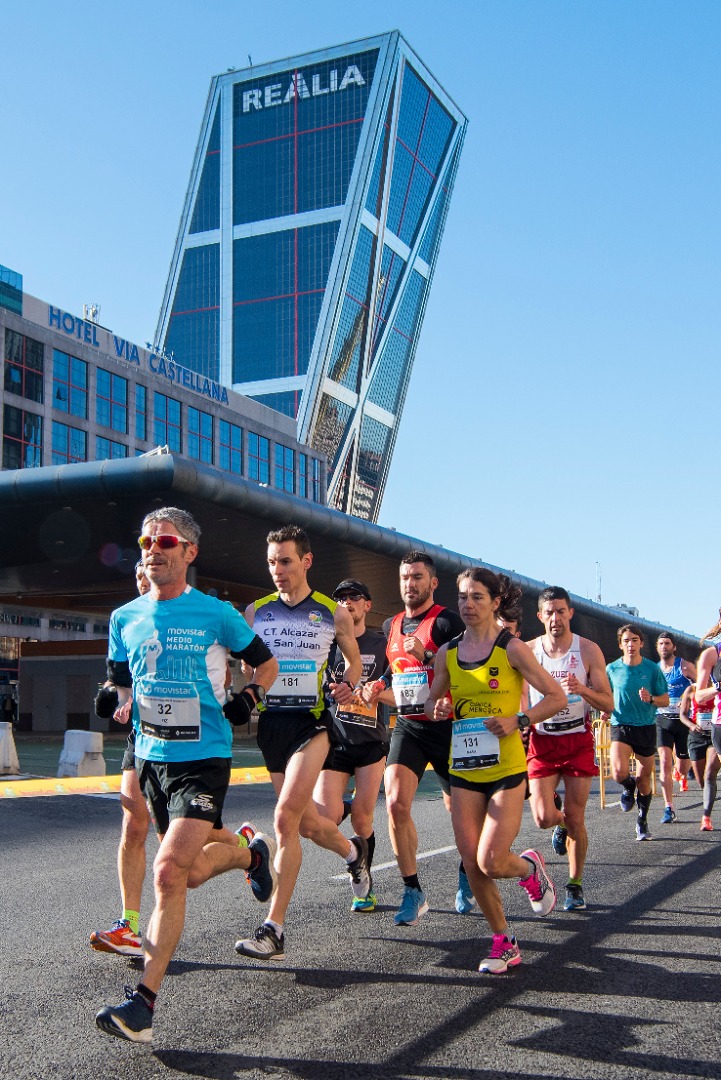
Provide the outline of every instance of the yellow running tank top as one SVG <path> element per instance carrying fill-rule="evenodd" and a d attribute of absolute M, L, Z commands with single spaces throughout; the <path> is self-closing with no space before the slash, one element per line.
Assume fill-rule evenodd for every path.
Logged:
<path fill-rule="evenodd" d="M 523 676 L 509 664 L 506 647 L 512 636 L 505 628 L 499 634 L 488 658 L 483 663 L 471 664 L 458 660 L 458 638 L 449 644 L 446 655 L 453 709 L 453 730 L 449 763 L 449 772 L 471 782 L 486 783 L 527 771 L 526 758 L 520 734 L 517 730 L 499 739 L 488 732 L 483 721 L 490 716 L 510 716 L 520 711 Z"/>

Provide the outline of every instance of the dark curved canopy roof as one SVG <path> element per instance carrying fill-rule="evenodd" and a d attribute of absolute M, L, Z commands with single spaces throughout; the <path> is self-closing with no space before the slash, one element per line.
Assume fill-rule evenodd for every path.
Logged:
<path fill-rule="evenodd" d="M 267 531 L 293 521 L 309 532 L 314 556 L 311 585 L 328 593 L 344 578 L 357 578 L 367 584 L 373 597 L 372 623 L 377 624 L 400 609 L 398 574 L 399 559 L 411 548 L 423 550 L 435 560 L 440 582 L 435 599 L 455 609 L 455 578 L 460 569 L 481 564 L 472 558 L 245 480 L 172 454 L 159 454 L 146 457 L 0 472 L 0 603 L 82 612 L 105 617 L 134 593 L 133 568 L 138 556 L 137 537 L 144 514 L 162 505 L 175 505 L 191 512 L 202 527 L 196 585 L 242 605 L 271 590 L 265 557 Z M 616 628 L 629 620 L 638 623 L 648 632 L 646 655 L 653 656 L 652 642 L 663 627 L 574 595 L 574 630 L 598 642 L 608 658 L 617 658 Z M 535 617 L 538 594 L 548 583 L 510 574 L 523 588 L 525 638 L 538 627 Z M 681 654 L 695 660 L 699 650 L 697 639 L 675 630 Z"/>

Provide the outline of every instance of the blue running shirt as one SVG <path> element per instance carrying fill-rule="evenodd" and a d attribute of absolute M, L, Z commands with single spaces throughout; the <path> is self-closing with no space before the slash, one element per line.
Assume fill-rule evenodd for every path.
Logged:
<path fill-rule="evenodd" d="M 175 599 L 156 601 L 149 596 L 139 597 L 112 613 L 109 634 L 109 660 L 129 663 L 133 684 L 133 722 L 136 729 L 136 755 L 154 761 L 173 762 L 232 756 L 232 726 L 223 714 L 228 649 L 240 653 L 256 636 L 244 619 L 231 605 L 188 586 L 183 594 Z"/>

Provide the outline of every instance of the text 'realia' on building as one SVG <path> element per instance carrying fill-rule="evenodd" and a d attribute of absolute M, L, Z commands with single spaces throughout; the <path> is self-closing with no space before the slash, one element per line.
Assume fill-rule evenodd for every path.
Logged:
<path fill-rule="evenodd" d="M 212 81 L 155 338 L 187 368 L 298 420 L 298 438 L 328 457 L 328 505 L 369 520 L 377 519 L 463 143 L 467 119 L 397 31 L 289 59 L 221 74 Z"/>

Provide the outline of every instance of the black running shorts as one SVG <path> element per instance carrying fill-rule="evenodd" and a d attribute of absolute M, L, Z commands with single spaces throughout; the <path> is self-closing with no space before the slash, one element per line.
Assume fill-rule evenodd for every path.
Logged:
<path fill-rule="evenodd" d="M 688 754 L 691 761 L 700 761 L 705 759 L 708 750 L 712 745 L 711 731 L 703 730 L 689 731 L 688 742 Z"/>
<path fill-rule="evenodd" d="M 633 725 L 611 724 L 611 741 L 623 743 L 630 746 L 636 757 L 654 757 L 656 748 L 656 723 L 640 725 Z"/>
<path fill-rule="evenodd" d="M 135 745 L 136 733 L 134 725 L 131 724 L 131 729 L 127 739 L 126 745 L 121 765 L 121 771 L 126 771 L 135 768 Z"/>
<path fill-rule="evenodd" d="M 369 740 L 365 743 L 351 744 L 343 743 L 336 747 L 331 749 L 323 767 L 325 770 L 341 772 L 351 776 L 355 775 L 356 770 L 373 765 L 385 759 L 388 753 L 389 743 L 375 740 Z"/>
<path fill-rule="evenodd" d="M 679 719 L 665 716 L 663 724 L 657 720 L 657 747 L 664 747 L 675 750 L 677 758 L 685 760 L 689 759 L 688 748 L 688 742 L 689 728 Z"/>
<path fill-rule="evenodd" d="M 449 774 L 449 763 L 452 721 L 420 721 L 399 717 L 393 730 L 386 766 L 402 765 L 412 770 L 420 781 L 428 764 L 432 766 L 444 792 L 448 795 L 450 791 Z"/>
<path fill-rule="evenodd" d="M 317 735 L 325 733 L 329 736 L 332 749 L 337 742 L 332 716 L 328 710 L 324 710 L 318 718 L 307 712 L 289 710 L 285 711 L 262 712 L 259 721 L 257 741 L 269 773 L 285 773 L 288 762 L 294 754 L 305 747 Z"/>
<path fill-rule="evenodd" d="M 219 758 L 180 762 L 159 762 L 135 757 L 141 791 L 147 802 L 157 832 L 163 836 L 167 831 L 171 820 L 188 818 L 208 821 L 217 830 L 223 828 L 222 810 L 230 779 L 231 759 Z"/>

